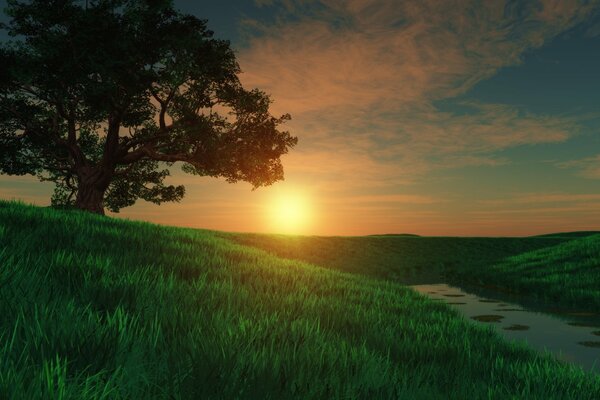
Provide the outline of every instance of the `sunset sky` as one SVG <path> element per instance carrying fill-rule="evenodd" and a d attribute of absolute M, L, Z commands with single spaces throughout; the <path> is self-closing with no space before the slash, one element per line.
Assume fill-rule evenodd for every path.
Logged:
<path fill-rule="evenodd" d="M 187 175 L 174 168 L 170 183 L 186 185 L 187 195 L 181 203 L 154 205 L 141 201 L 117 215 L 165 224 L 232 231 L 284 232 L 289 230 L 276 222 L 274 212 L 282 198 L 301 202 L 306 209 L 300 224 L 289 232 L 322 235 L 358 235 L 384 233 L 466 236 L 519 236 L 561 231 L 600 230 L 600 3 L 587 1 L 516 1 L 278 0 L 178 1 L 174 3 L 183 11 L 205 18 L 217 37 L 231 40 L 241 66 L 244 87 L 258 87 L 273 96 L 273 114 L 290 113 L 293 118 L 285 128 L 299 138 L 299 145 L 283 158 L 286 181 L 252 191 L 249 183 L 228 184 L 224 180 Z M 52 187 L 33 178 L 0 176 L 0 199 L 20 199 L 40 205 L 48 205 Z"/>

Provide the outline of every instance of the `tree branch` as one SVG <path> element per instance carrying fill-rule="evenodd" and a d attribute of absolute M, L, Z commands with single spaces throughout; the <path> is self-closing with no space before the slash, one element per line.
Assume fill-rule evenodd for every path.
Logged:
<path fill-rule="evenodd" d="M 127 151 L 137 146 L 142 145 L 148 144 L 152 142 L 158 141 L 158 140 L 167 138 L 171 135 L 167 132 L 169 132 L 173 129 L 173 125 L 166 127 L 166 133 L 161 134 L 148 137 L 142 137 L 134 138 L 129 140 L 123 145 L 119 154 L 120 158 L 124 157 L 127 153 Z"/>
<path fill-rule="evenodd" d="M 125 165 L 129 164 L 134 163 L 146 157 L 153 160 L 160 161 L 168 162 L 185 161 L 189 160 L 189 155 L 184 153 L 174 154 L 167 154 L 159 153 L 153 148 L 148 146 L 144 146 L 132 152 L 127 154 L 119 160 L 119 163 Z"/>
<path fill-rule="evenodd" d="M 162 131 L 167 127 L 166 125 L 165 118 L 168 107 L 176 92 L 176 89 L 172 89 L 165 100 L 161 99 L 157 92 L 155 90 L 149 89 L 154 99 L 160 104 L 161 108 L 159 114 L 159 125 Z"/>

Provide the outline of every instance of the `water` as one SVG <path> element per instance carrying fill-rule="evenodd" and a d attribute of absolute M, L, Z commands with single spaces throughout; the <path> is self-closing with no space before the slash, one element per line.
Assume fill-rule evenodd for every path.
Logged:
<path fill-rule="evenodd" d="M 468 318 L 481 324 L 492 325 L 508 339 L 526 341 L 531 347 L 541 351 L 547 350 L 555 354 L 559 359 L 577 364 L 589 371 L 600 373 L 600 315 L 586 312 L 575 312 L 556 314 L 546 313 L 532 310 L 515 303 L 499 300 L 497 296 L 489 297 L 483 297 L 443 283 L 441 284 L 424 284 L 409 286 L 415 290 L 437 300 L 442 300 L 461 311 Z"/>

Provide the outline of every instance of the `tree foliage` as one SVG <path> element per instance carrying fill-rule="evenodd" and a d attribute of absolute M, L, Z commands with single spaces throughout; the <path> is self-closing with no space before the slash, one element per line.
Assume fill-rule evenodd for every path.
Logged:
<path fill-rule="evenodd" d="M 9 0 L 6 12 L 12 20 L 4 27 L 14 39 L 0 47 L 0 172 L 15 175 L 29 174 L 57 183 L 52 203 L 103 213 L 104 207 L 114 211 L 134 204 L 138 198 L 155 203 L 181 200 L 185 187 L 168 185 L 164 181 L 174 163 L 179 163 L 185 172 L 202 176 L 223 177 L 229 182 L 246 181 L 257 187 L 268 185 L 284 178 L 280 157 L 297 143 L 297 139 L 279 128 L 290 116 L 273 117 L 268 110 L 272 100 L 261 90 L 243 88 L 238 77 L 241 71 L 229 42 L 214 38 L 205 21 L 175 10 L 170 0 L 89 0 L 88 4 L 72 0 Z"/>

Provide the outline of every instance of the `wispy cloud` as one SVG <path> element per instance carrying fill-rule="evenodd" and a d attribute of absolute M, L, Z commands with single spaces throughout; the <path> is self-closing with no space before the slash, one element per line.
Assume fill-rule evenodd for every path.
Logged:
<path fill-rule="evenodd" d="M 327 165 L 332 156 L 339 165 L 363 158 L 362 176 L 366 180 L 393 179 L 393 167 L 399 182 L 405 181 L 405 176 L 425 173 L 433 169 L 474 165 L 496 165 L 508 162 L 493 154 L 499 150 L 525 144 L 561 142 L 576 134 L 579 128 L 575 119 L 557 116 L 523 114 L 516 108 L 500 104 L 469 104 L 473 112 L 461 115 L 441 111 L 434 106 L 436 100 L 451 98 L 465 92 L 503 67 L 521 63 L 523 52 L 543 45 L 548 40 L 585 19 L 598 4 L 593 2 L 564 1 L 512 2 L 447 1 L 399 2 L 395 0 L 343 0 L 264 1 L 260 4 L 281 5 L 282 16 L 277 25 L 266 27 L 254 22 L 260 33 L 249 39 L 249 47 L 239 52 L 245 84 L 262 88 L 273 95 L 275 112 L 291 112 L 295 119 L 290 126 L 301 139 L 300 149 L 324 154 L 320 164 Z M 355 173 L 348 173 L 345 180 L 356 180 Z M 287 169 L 292 172 L 297 165 L 290 164 Z"/>
<path fill-rule="evenodd" d="M 600 179 L 600 155 L 595 155 L 597 156 L 588 157 L 581 159 L 562 162 L 557 164 L 558 167 L 563 168 L 571 168 L 576 170 L 579 175 L 586 178 L 595 179 Z"/>
<path fill-rule="evenodd" d="M 414 204 L 418 205 L 440 203 L 444 201 L 443 199 L 435 198 L 431 196 L 408 194 L 386 194 L 382 195 L 362 195 L 345 197 L 344 201 L 351 204 L 381 204 L 386 205 L 393 204 Z M 325 203 L 338 203 L 338 200 L 334 199 L 327 199 L 320 202 Z"/>
<path fill-rule="evenodd" d="M 496 206 L 528 205 L 546 205 L 549 203 L 561 204 L 568 203 L 568 204 L 579 203 L 600 202 L 600 194 L 594 193 L 528 193 L 524 194 L 520 194 L 511 198 L 491 200 L 482 200 L 477 203 L 488 206 Z M 593 203 L 594 207 L 597 204 Z"/>

